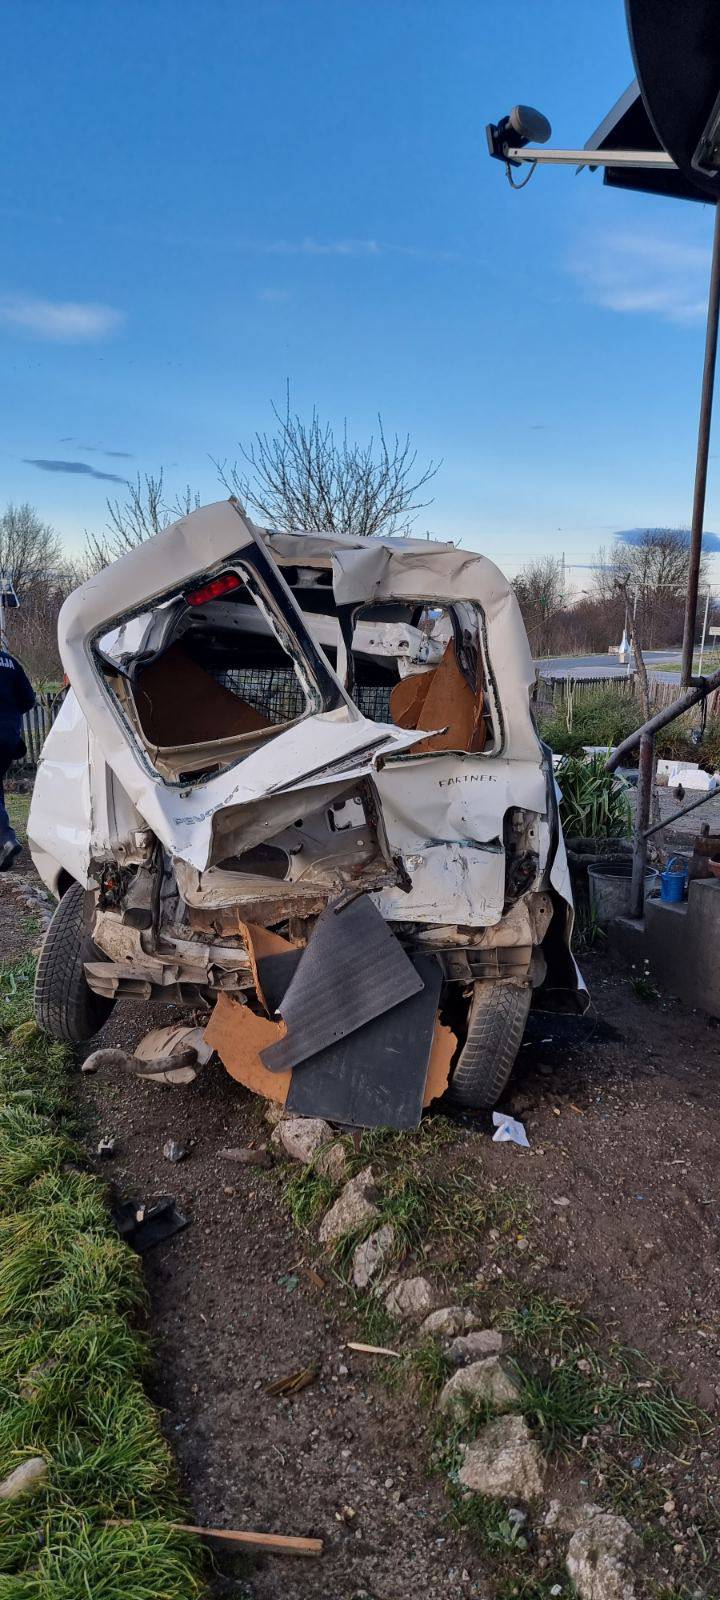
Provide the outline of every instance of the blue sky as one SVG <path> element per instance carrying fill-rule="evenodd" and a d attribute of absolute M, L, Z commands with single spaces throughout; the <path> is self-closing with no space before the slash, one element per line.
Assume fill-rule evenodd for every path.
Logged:
<path fill-rule="evenodd" d="M 539 169 L 524 193 L 515 195 L 486 152 L 484 126 L 519 100 L 539 105 L 551 119 L 555 145 L 580 145 L 633 76 L 621 0 L 517 0 L 512 8 L 480 0 L 13 0 L 4 12 L 3 143 L 0 181 L 1 500 L 28 499 L 79 548 L 85 529 L 103 526 L 106 495 L 122 491 L 122 478 L 164 466 L 168 489 L 189 483 L 205 500 L 219 497 L 212 457 L 232 458 L 254 429 L 267 427 L 289 379 L 294 405 L 365 437 L 381 411 L 387 431 L 409 431 L 421 457 L 443 458 L 431 505 L 417 525 L 486 551 L 512 572 L 530 555 L 564 549 L 568 562 L 587 562 L 616 529 L 689 520 L 711 226 L 711 208 L 609 191 L 597 176 Z M 717 469 L 712 461 L 707 524 L 720 521 Z"/>

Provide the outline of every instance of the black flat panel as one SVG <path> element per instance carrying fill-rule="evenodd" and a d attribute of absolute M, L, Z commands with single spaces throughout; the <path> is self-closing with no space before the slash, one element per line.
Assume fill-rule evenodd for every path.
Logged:
<path fill-rule="evenodd" d="M 676 163 L 684 177 L 704 192 L 707 198 L 717 200 L 720 196 L 720 173 L 712 176 L 692 168 L 692 159 L 720 91 L 720 10 L 717 0 L 626 0 L 626 15 L 637 75 L 647 112 L 661 145 Z"/>
<path fill-rule="evenodd" d="M 270 955 L 260 958 L 257 963 L 257 971 L 261 989 L 266 1001 L 270 1016 L 274 1016 L 278 1010 L 304 953 L 302 949 L 297 949 Z"/>
<path fill-rule="evenodd" d="M 287 1070 L 335 1043 L 422 989 L 422 981 L 394 934 L 370 899 L 364 894 L 342 908 L 329 907 L 319 916 L 315 929 L 279 1007 L 288 1029 L 287 1037 L 266 1048 L 261 1054 L 262 1062 L 272 1071 Z"/>
<path fill-rule="evenodd" d="M 411 962 L 424 986 L 420 992 L 294 1069 L 285 1108 L 299 1115 L 318 1116 L 353 1127 L 413 1129 L 419 1122 L 442 980 L 440 965 L 433 956 L 415 956 Z"/>

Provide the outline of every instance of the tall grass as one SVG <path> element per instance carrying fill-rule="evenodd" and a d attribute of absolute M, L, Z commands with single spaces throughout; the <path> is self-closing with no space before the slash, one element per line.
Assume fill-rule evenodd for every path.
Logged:
<path fill-rule="evenodd" d="M 63 1050 L 38 1034 L 31 1021 L 32 962 L 0 967 L 0 1480 L 31 1456 L 43 1456 L 48 1468 L 46 1483 L 37 1494 L 0 1502 L 0 1597 L 19 1600 L 191 1600 L 203 1592 L 203 1559 L 196 1542 L 169 1525 L 181 1516 L 173 1463 L 154 1409 L 142 1386 L 151 1358 L 142 1323 L 146 1297 L 138 1260 L 117 1237 L 109 1219 L 103 1186 L 83 1168 L 66 1112 L 68 1060 Z M 111 1527 L 112 1518 L 129 1518 L 129 1526 Z"/>

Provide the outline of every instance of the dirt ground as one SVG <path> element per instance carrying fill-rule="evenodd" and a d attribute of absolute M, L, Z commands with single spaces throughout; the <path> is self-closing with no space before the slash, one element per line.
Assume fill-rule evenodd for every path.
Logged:
<path fill-rule="evenodd" d="M 426 1419 L 410 1396 L 389 1394 L 377 1381 L 367 1358 L 345 1350 L 345 1339 L 359 1336 L 341 1288 L 319 1289 L 303 1271 L 309 1265 L 330 1276 L 311 1245 L 296 1234 L 280 1202 L 276 1174 L 226 1163 L 219 1149 L 267 1141 L 262 1106 L 213 1064 L 187 1089 L 169 1089 L 114 1077 L 76 1080 L 96 1132 L 117 1138 L 117 1153 L 103 1168 L 120 1192 L 141 1200 L 172 1193 L 190 1221 L 186 1230 L 145 1257 L 158 1359 L 157 1393 L 194 1517 L 200 1523 L 320 1535 L 327 1541 L 322 1563 L 259 1562 L 247 1580 L 253 1600 L 361 1600 L 430 1600 L 488 1594 L 478 1557 L 452 1525 L 440 1481 L 427 1473 Z M 481 1174 L 527 1185 L 536 1217 L 517 1268 L 547 1293 L 573 1298 L 605 1329 L 674 1371 L 682 1393 L 720 1415 L 720 1032 L 717 1025 L 670 1002 L 640 999 L 630 973 L 593 954 L 582 963 L 593 1004 L 583 1020 L 533 1014 L 505 1105 L 525 1122 L 531 1150 L 491 1143 L 489 1117 L 463 1118 L 456 1125 L 456 1140 Z M 19 872 L 0 879 L 0 958 L 19 955 L 36 941 L 18 896 L 26 861 Z M 123 1003 L 97 1041 L 134 1046 L 151 1024 L 172 1014 Z M 319 1380 L 292 1400 L 270 1398 L 265 1383 L 307 1365 L 319 1366 Z M 161 1153 L 167 1138 L 196 1143 L 183 1163 L 171 1165 Z"/>

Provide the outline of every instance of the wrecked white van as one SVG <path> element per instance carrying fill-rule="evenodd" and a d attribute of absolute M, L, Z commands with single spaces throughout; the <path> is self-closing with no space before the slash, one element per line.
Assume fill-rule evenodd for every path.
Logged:
<path fill-rule="evenodd" d="M 432 957 L 440 968 L 438 1011 L 458 1036 L 449 1089 L 460 1104 L 488 1107 L 500 1096 L 518 1050 L 531 1001 L 546 1009 L 583 1007 L 582 983 L 569 949 L 573 910 L 550 755 L 539 739 L 529 705 L 534 671 L 515 595 L 495 565 L 480 555 L 437 542 L 280 533 L 255 526 L 233 499 L 190 513 L 86 583 L 65 602 L 58 627 L 62 659 L 71 687 L 42 753 L 29 820 L 30 847 L 36 867 L 59 901 L 39 962 L 35 1005 L 40 1025 L 59 1040 L 84 1041 L 99 1029 L 116 1000 L 127 996 L 209 1006 L 222 994 L 255 1006 L 256 982 L 246 925 L 281 932 L 298 950 L 309 948 L 325 909 L 367 899 L 410 959 Z M 367 943 L 353 952 L 358 972 L 372 957 Z"/>

